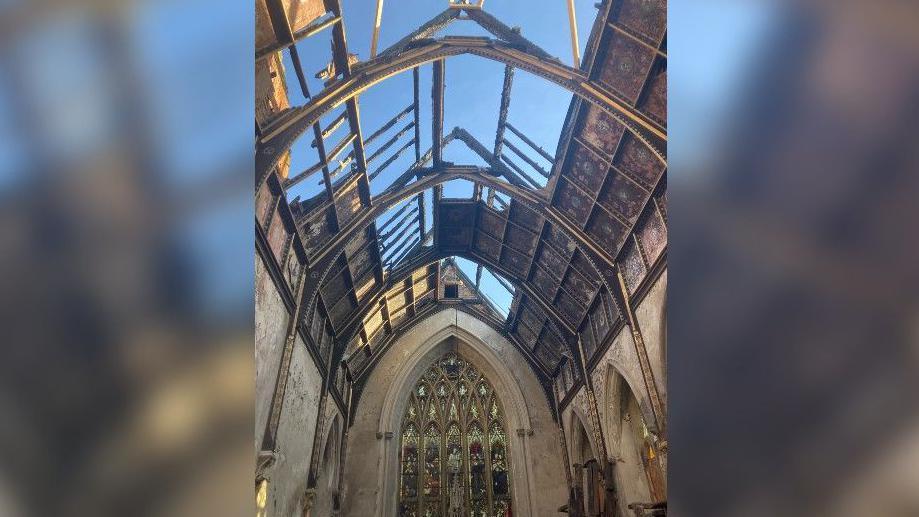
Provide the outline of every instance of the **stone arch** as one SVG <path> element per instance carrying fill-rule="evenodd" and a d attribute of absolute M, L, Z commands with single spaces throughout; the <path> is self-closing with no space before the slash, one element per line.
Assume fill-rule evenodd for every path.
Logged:
<path fill-rule="evenodd" d="M 511 483 L 515 515 L 536 515 L 549 509 L 553 511 L 568 500 L 558 423 L 544 391 L 543 379 L 526 365 L 526 359 L 501 331 L 475 316 L 452 307 L 444 307 L 421 318 L 386 350 L 369 376 L 360 397 L 355 400 L 354 418 L 348 428 L 342 491 L 342 515 L 391 516 L 396 512 L 398 500 L 399 448 L 398 428 L 406 406 L 395 399 L 401 391 L 393 385 L 409 386 L 424 370 L 419 364 L 427 365 L 439 352 L 457 351 L 473 362 L 480 371 L 489 377 L 504 406 L 510 451 Z"/>
<path fill-rule="evenodd" d="M 579 406 L 575 403 L 570 403 L 571 411 L 569 416 L 568 433 L 570 445 L 569 448 L 569 453 L 572 463 L 585 463 L 581 453 L 585 444 L 584 445 L 582 436 L 587 438 L 587 446 L 590 448 L 593 458 L 600 460 L 601 456 L 601 450 L 599 444 L 595 443 L 595 438 L 590 431 L 589 418 Z"/>
<path fill-rule="evenodd" d="M 619 376 L 636 399 L 642 415 L 650 430 L 655 433 L 659 432 L 649 396 L 639 372 L 634 372 L 625 366 L 627 362 L 632 361 L 637 367 L 637 358 L 632 354 L 628 357 L 623 357 L 624 352 L 617 353 L 616 347 L 632 346 L 631 336 L 625 327 L 617 339 L 613 342 L 607 355 L 597 364 L 596 369 L 603 368 L 604 363 L 607 367 L 605 378 L 605 386 L 602 392 L 603 396 L 598 400 L 598 404 L 602 402 L 604 410 L 611 401 L 608 391 L 614 387 L 611 383 L 610 375 L 614 373 Z"/>
<path fill-rule="evenodd" d="M 637 398 L 625 377 L 610 363 L 607 368 L 605 379 L 606 386 L 604 397 L 606 416 L 605 420 L 608 451 L 614 466 L 615 483 L 618 489 L 620 510 L 625 515 L 628 511 L 628 503 L 650 502 L 650 488 L 644 466 L 641 461 L 632 422 L 628 422 L 625 415 L 636 412 L 646 418 Z"/>

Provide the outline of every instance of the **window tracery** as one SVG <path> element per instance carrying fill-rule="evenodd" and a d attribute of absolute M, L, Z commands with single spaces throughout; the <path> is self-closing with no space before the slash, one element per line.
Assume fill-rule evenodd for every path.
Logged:
<path fill-rule="evenodd" d="M 502 406 L 490 381 L 465 359 L 451 351 L 438 359 L 423 375 L 412 391 L 403 419 L 401 439 L 400 517 L 451 517 L 458 515 L 473 517 L 510 517 L 512 501 L 506 427 Z"/>

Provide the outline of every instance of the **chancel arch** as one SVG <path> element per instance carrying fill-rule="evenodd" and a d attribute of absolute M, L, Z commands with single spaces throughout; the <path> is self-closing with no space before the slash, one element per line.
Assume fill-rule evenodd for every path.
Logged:
<path fill-rule="evenodd" d="M 400 433 L 413 391 L 433 363 L 448 353 L 455 353 L 464 358 L 489 380 L 503 407 L 507 440 L 509 490 L 514 515 L 536 515 L 535 508 L 548 507 L 550 501 L 565 500 L 564 472 L 555 425 L 549 404 L 536 377 L 529 368 L 519 368 L 526 361 L 515 348 L 498 332 L 473 316 L 454 309 L 443 309 L 423 319 L 394 344 L 371 373 L 363 394 L 357 404 L 357 412 L 350 438 L 364 452 L 359 460 L 349 453 L 346 464 L 344 491 L 347 495 L 343 514 L 393 516 L 398 515 L 400 471 Z M 373 486 L 380 487 L 373 494 L 351 492 L 352 487 Z M 376 470 L 367 467 L 371 461 L 366 453 L 375 445 Z M 535 472 L 532 466 L 538 457 L 539 470 Z"/>

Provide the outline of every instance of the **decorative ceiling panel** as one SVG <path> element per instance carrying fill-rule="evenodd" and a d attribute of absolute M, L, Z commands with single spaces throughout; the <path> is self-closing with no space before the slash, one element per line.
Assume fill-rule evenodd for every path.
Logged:
<path fill-rule="evenodd" d="M 574 186 L 574 184 L 562 178 L 559 183 L 556 196 L 556 205 L 569 219 L 580 227 L 583 227 L 589 217 L 592 203 L 590 196 Z"/>
<path fill-rule="evenodd" d="M 617 22 L 630 29 L 637 35 L 641 36 L 654 44 L 660 41 L 666 28 L 667 21 L 666 0 L 622 0 Z"/>
<path fill-rule="evenodd" d="M 474 240 L 473 251 L 485 259 L 496 265 L 499 261 L 502 247 L 501 242 L 491 237 L 484 232 L 477 232 Z"/>
<path fill-rule="evenodd" d="M 664 169 L 663 164 L 655 158 L 651 150 L 643 143 L 631 136 L 627 136 L 623 140 L 622 146 L 613 163 L 617 168 L 643 183 L 649 190 L 653 189 Z"/>
<path fill-rule="evenodd" d="M 596 192 L 603 183 L 606 176 L 609 165 L 607 161 L 601 158 L 582 145 L 576 144 L 574 153 L 570 168 L 567 172 L 566 177 L 574 181 L 587 192 Z"/>
<path fill-rule="evenodd" d="M 634 104 L 641 91 L 654 58 L 654 51 L 619 33 L 611 35 L 611 46 L 607 52 L 606 58 L 600 73 L 600 81 L 611 90 L 620 94 Z"/>
<path fill-rule="evenodd" d="M 665 127 L 667 124 L 667 82 L 666 61 L 659 58 L 657 63 L 652 71 L 652 76 L 645 99 L 640 103 L 639 108 L 648 115 L 655 121 Z"/>
<path fill-rule="evenodd" d="M 589 104 L 584 107 L 583 123 L 580 135 L 582 139 L 607 156 L 612 156 L 618 146 L 619 142 L 625 131 L 623 124 L 618 121 L 601 109 L 591 104 Z"/>
<path fill-rule="evenodd" d="M 615 171 L 611 171 L 609 180 L 600 194 L 598 201 L 611 212 L 615 212 L 631 223 L 633 223 L 639 214 L 644 204 L 644 201 L 648 194 L 644 189 L 633 180 Z"/>

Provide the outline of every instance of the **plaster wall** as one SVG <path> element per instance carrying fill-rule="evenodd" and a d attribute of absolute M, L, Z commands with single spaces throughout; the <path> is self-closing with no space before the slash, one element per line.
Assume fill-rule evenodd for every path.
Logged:
<path fill-rule="evenodd" d="M 312 514 L 318 517 L 331 515 L 333 504 L 333 493 L 338 490 L 339 457 L 343 421 L 337 406 L 331 396 L 326 406 L 325 428 L 320 439 L 320 460 L 315 489 L 315 496 Z"/>
<path fill-rule="evenodd" d="M 558 507 L 566 502 L 567 494 L 558 432 L 540 384 L 520 353 L 502 336 L 486 324 L 467 314 L 453 309 L 445 309 L 418 323 L 394 344 L 373 370 L 358 404 L 354 423 L 349 432 L 343 491 L 343 516 L 393 515 L 397 498 L 399 430 L 384 413 L 384 406 L 401 420 L 405 404 L 386 402 L 395 378 L 403 379 L 412 386 L 433 360 L 450 350 L 455 350 L 471 361 L 492 380 L 508 415 L 508 420 L 515 516 L 556 516 Z M 532 436 L 519 436 L 517 428 L 532 429 Z M 514 383 L 514 389 L 505 391 L 502 383 Z M 392 432 L 392 438 L 386 439 L 384 432 Z M 523 396 L 515 397 L 514 390 Z M 416 358 L 423 351 L 423 359 Z M 513 408 L 520 403 L 524 408 Z"/>
<path fill-rule="evenodd" d="M 260 257 L 256 253 L 255 260 L 255 364 L 256 369 L 255 388 L 255 420 L 254 447 L 257 455 L 261 445 L 268 417 L 272 397 L 283 350 L 287 327 L 290 316 L 277 290 Z"/>
<path fill-rule="evenodd" d="M 667 271 L 665 270 L 658 279 L 642 301 L 634 310 L 644 339 L 656 385 L 663 404 L 666 408 L 667 398 L 666 367 L 666 331 L 664 317 L 665 311 L 667 280 Z"/>
<path fill-rule="evenodd" d="M 318 414 L 319 397 L 322 379 L 320 373 L 299 336 L 294 348 L 286 392 L 278 430 L 277 443 L 278 460 L 268 473 L 270 487 L 268 503 L 271 515 L 284 516 L 298 515 L 301 508 L 301 497 L 305 492 Z"/>

